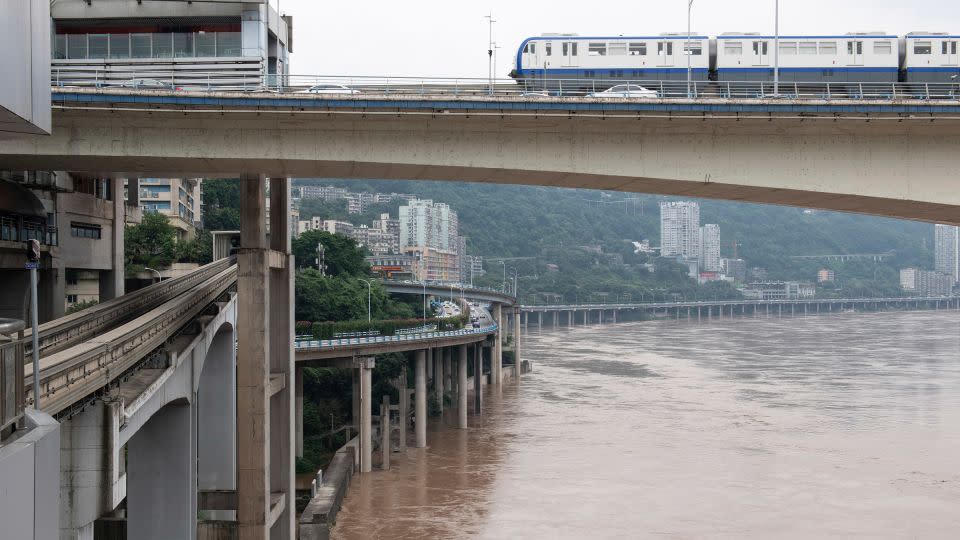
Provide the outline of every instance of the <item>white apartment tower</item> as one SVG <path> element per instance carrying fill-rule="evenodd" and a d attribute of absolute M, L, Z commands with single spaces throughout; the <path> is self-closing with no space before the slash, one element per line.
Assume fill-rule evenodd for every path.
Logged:
<path fill-rule="evenodd" d="M 954 282 L 960 282 L 960 227 L 948 225 L 937 224 L 935 227 L 935 271 L 944 274 L 951 276 Z"/>
<path fill-rule="evenodd" d="M 722 268 L 720 253 L 720 232 L 719 225 L 715 224 L 707 224 L 700 228 L 700 245 L 701 251 L 700 255 L 701 269 L 707 272 L 720 272 Z"/>
<path fill-rule="evenodd" d="M 701 255 L 700 242 L 700 215 L 699 204 L 695 202 L 660 202 L 661 228 L 661 257 L 679 257 L 687 259 L 699 259 Z"/>
<path fill-rule="evenodd" d="M 425 247 L 453 252 L 457 252 L 459 246 L 457 213 L 444 203 L 435 203 L 431 200 L 422 200 L 416 199 L 411 201 L 406 205 L 399 208 L 400 248 L 415 247 Z"/>

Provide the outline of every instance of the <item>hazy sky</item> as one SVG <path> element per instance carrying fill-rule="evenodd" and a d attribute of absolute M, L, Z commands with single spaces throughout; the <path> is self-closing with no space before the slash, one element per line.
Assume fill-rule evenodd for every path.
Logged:
<path fill-rule="evenodd" d="M 469 0 L 365 1 L 331 2 L 323 0 L 270 0 L 275 5 L 279 1 L 281 12 L 294 16 L 292 74 L 487 77 L 487 13 L 492 10 L 494 17 L 494 40 L 499 44 L 497 73 L 505 78 L 522 38 L 547 32 L 566 32 L 584 35 L 634 35 L 686 31 L 686 0 L 611 2 L 588 0 L 521 1 L 513 0 L 475 1 Z M 781 34 L 826 34 L 880 30 L 899 35 L 915 30 L 960 32 L 960 0 L 780 0 Z M 693 31 L 710 35 L 731 31 L 774 32 L 774 0 L 694 0 Z"/>

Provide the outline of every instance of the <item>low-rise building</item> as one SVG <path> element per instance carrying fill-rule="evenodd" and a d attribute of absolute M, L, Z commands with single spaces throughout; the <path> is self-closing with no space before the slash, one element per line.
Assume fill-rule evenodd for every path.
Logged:
<path fill-rule="evenodd" d="M 952 294 L 954 283 L 953 276 L 939 272 L 922 270 L 914 268 L 901 269 L 900 275 L 901 279 L 901 286 L 904 291 L 914 292 L 919 296 L 925 297 L 944 296 L 948 296 Z"/>
<path fill-rule="evenodd" d="M 814 285 L 805 283 L 795 282 L 773 281 L 768 281 L 764 282 L 756 282 L 748 283 L 742 292 L 746 298 L 764 300 L 790 300 L 810 298 L 814 298 L 816 289 Z"/>
<path fill-rule="evenodd" d="M 917 283 L 917 268 L 904 268 L 900 270 L 900 286 L 905 291 L 915 291 Z"/>
<path fill-rule="evenodd" d="M 734 258 L 725 258 L 721 260 L 721 271 L 724 275 L 733 279 L 737 283 L 742 283 L 746 281 L 747 273 L 747 266 L 744 259 Z"/>
<path fill-rule="evenodd" d="M 820 283 L 831 282 L 835 281 L 835 271 L 828 269 L 822 269 L 818 271 L 817 278 L 817 282 Z"/>
<path fill-rule="evenodd" d="M 369 256 L 365 258 L 366 262 L 370 265 L 372 271 L 384 279 L 399 280 L 416 280 L 419 273 L 420 260 L 416 257 L 411 255 L 389 254 L 379 255 Z"/>

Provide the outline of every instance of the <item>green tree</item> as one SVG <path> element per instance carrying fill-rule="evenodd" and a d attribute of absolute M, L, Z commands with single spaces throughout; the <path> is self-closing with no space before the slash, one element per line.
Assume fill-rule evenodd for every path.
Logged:
<path fill-rule="evenodd" d="M 292 248 L 297 264 L 301 268 L 316 267 L 317 249 L 318 244 L 323 244 L 325 251 L 326 274 L 330 276 L 369 276 L 369 266 L 364 259 L 364 252 L 353 239 L 339 235 L 334 235 L 324 231 L 309 231 L 302 234 L 292 242 Z"/>
<path fill-rule="evenodd" d="M 169 222 L 168 218 L 163 214 L 151 212 L 144 214 L 141 223 L 133 226 L 127 227 L 124 233 L 126 274 L 132 274 L 142 271 L 144 267 L 150 267 L 155 269 L 166 268 L 177 259 L 176 230 Z"/>
<path fill-rule="evenodd" d="M 208 179 L 203 181 L 201 185 L 203 205 L 203 222 L 205 230 L 240 230 L 240 216 L 239 209 L 240 203 L 239 186 L 239 179 Z"/>
<path fill-rule="evenodd" d="M 295 318 L 299 321 L 321 322 L 328 321 L 367 320 L 368 283 L 362 278 L 348 275 L 332 276 L 323 276 L 316 269 L 306 269 L 296 273 L 295 292 Z M 381 284 L 371 278 L 369 294 L 372 319 L 399 319 L 412 318 L 415 314 L 408 304 L 392 301 Z"/>

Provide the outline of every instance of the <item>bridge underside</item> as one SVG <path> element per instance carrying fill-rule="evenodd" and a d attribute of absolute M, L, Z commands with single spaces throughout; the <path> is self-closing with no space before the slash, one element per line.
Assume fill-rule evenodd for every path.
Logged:
<path fill-rule="evenodd" d="M 960 225 L 960 191 L 955 188 L 960 151 L 960 117 L 953 115 L 684 114 L 554 114 L 431 111 L 337 110 L 177 106 L 91 106 L 72 104 L 55 112 L 52 137 L 0 140 L 0 169 L 48 169 L 78 171 L 105 176 L 184 175 L 235 177 L 253 172 L 275 177 L 324 177 L 445 180 L 585 188 L 747 201 L 873 214 Z"/>

